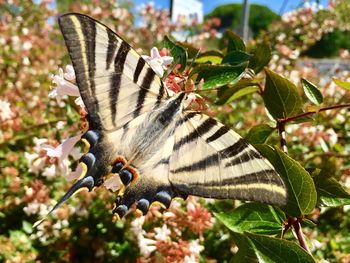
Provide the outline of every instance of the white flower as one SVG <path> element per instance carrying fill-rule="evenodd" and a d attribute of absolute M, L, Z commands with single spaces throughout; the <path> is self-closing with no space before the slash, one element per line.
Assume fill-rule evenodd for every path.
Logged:
<path fill-rule="evenodd" d="M 164 225 L 160 228 L 161 227 L 154 228 L 155 232 L 156 232 L 155 239 L 163 241 L 166 241 L 171 233 L 172 232 L 168 229 L 166 224 L 162 224 Z"/>
<path fill-rule="evenodd" d="M 65 124 L 65 122 L 63 121 L 58 121 L 56 124 L 56 128 L 59 130 L 63 129 Z"/>
<path fill-rule="evenodd" d="M 6 39 L 2 37 L 0 37 L 0 45 L 5 45 L 6 43 Z"/>
<path fill-rule="evenodd" d="M 204 250 L 204 246 L 203 246 L 199 244 L 199 240 L 197 238 L 196 240 L 192 240 L 189 244 L 189 250 L 192 254 L 199 255 L 200 255 L 200 252 Z"/>
<path fill-rule="evenodd" d="M 13 118 L 15 115 L 12 111 L 10 107 L 10 103 L 6 101 L 2 100 L 0 100 L 0 120 L 4 121 L 5 120 Z"/>
<path fill-rule="evenodd" d="M 156 240 L 151 239 L 143 237 L 143 233 L 140 233 L 138 236 L 138 243 L 140 250 L 140 254 L 145 257 L 149 257 L 152 252 L 156 250 Z"/>
<path fill-rule="evenodd" d="M 28 57 L 23 57 L 22 60 L 23 65 L 27 66 L 30 65 L 30 61 Z"/>
<path fill-rule="evenodd" d="M 23 209 L 24 211 L 27 215 L 38 214 L 41 216 L 42 216 L 46 215 L 49 211 L 49 209 L 47 205 L 40 203 L 39 203 L 36 201 L 29 203 Z"/>
<path fill-rule="evenodd" d="M 71 173 L 67 176 L 67 180 L 70 181 L 77 180 L 81 175 L 83 171 L 83 165 L 82 167 L 81 163 L 79 163 L 75 171 L 69 172 Z"/>
<path fill-rule="evenodd" d="M 67 65 L 66 68 L 66 72 L 64 74 L 64 78 L 70 81 L 74 81 L 75 79 L 75 73 L 74 69 L 72 65 Z"/>
<path fill-rule="evenodd" d="M 53 76 L 53 82 L 58 86 L 50 92 L 48 96 L 52 98 L 55 97 L 59 103 L 60 101 L 63 97 L 67 95 L 70 96 L 74 96 L 79 97 L 80 95 L 78 87 L 74 84 L 69 81 L 74 80 L 75 77 L 74 72 L 71 67 L 67 66 L 66 68 L 66 72 L 65 74 L 61 68 L 60 67 L 58 74 Z"/>
<path fill-rule="evenodd" d="M 24 153 L 26 160 L 27 158 L 28 164 L 28 171 L 37 175 L 42 169 L 45 165 L 45 160 L 42 158 L 40 158 L 38 153 L 35 153 L 31 154 L 26 152 Z"/>
<path fill-rule="evenodd" d="M 29 41 L 25 41 L 23 44 L 23 50 L 30 50 L 32 47 L 32 43 Z"/>
<path fill-rule="evenodd" d="M 22 33 L 25 35 L 27 35 L 29 32 L 28 28 L 24 28 L 26 27 L 22 28 Z"/>
<path fill-rule="evenodd" d="M 184 257 L 184 261 L 182 262 L 187 263 L 196 263 L 200 262 L 197 260 L 196 259 L 194 255 L 192 253 L 190 256 L 186 256 Z"/>
<path fill-rule="evenodd" d="M 144 56 L 142 56 L 154 71 L 159 77 L 162 77 L 164 73 L 165 66 L 169 65 L 173 60 L 173 57 L 167 56 L 160 56 L 158 49 L 155 47 L 154 46 L 151 50 L 151 57 L 143 55 Z"/>
<path fill-rule="evenodd" d="M 51 179 L 55 177 L 56 173 L 56 166 L 54 165 L 52 165 L 48 167 L 45 167 L 43 173 L 41 174 L 49 179 Z"/>
<path fill-rule="evenodd" d="M 62 160 L 68 157 L 68 156 L 71 152 L 75 144 L 80 140 L 81 136 L 81 134 L 78 135 L 73 137 L 71 137 L 65 140 L 59 145 L 55 148 L 53 146 L 44 144 L 45 145 L 41 145 L 41 149 L 45 150 L 48 157 L 55 157 L 60 159 L 61 160 Z"/>
<path fill-rule="evenodd" d="M 28 216 L 33 214 L 37 214 L 40 208 L 40 204 L 36 202 L 32 202 L 34 203 L 28 203 L 28 205 L 23 208 L 24 211 Z"/>
<path fill-rule="evenodd" d="M 85 108 L 84 102 L 83 101 L 81 97 L 79 97 L 75 99 L 75 104 L 81 107 L 81 108 Z"/>
<path fill-rule="evenodd" d="M 146 233 L 142 228 L 143 225 L 145 220 L 145 216 L 140 216 L 142 217 L 135 218 L 131 223 L 131 230 L 135 235 L 137 237 L 139 249 L 142 256 L 147 257 L 154 251 L 156 250 L 156 240 L 155 240 L 143 237 Z"/>

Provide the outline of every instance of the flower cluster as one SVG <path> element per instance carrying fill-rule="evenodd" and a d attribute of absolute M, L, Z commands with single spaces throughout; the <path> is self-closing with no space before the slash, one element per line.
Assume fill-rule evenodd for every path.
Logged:
<path fill-rule="evenodd" d="M 141 257 L 138 262 L 152 262 L 157 258 L 161 258 L 166 262 L 198 262 L 200 258 L 200 253 L 205 248 L 202 244 L 203 240 L 203 233 L 212 227 L 212 217 L 208 210 L 199 203 L 197 198 L 191 197 L 186 200 L 187 205 L 185 211 L 181 210 L 181 205 L 178 201 L 173 201 L 168 211 L 160 214 L 159 207 L 155 206 L 151 207 L 149 213 L 145 216 L 140 217 L 133 220 L 131 229 L 137 240 L 140 249 Z M 187 233 L 188 231 L 197 237 L 189 240 L 181 233 Z M 144 226 L 148 231 L 143 230 Z M 155 225 L 161 225 L 158 227 Z"/>
<path fill-rule="evenodd" d="M 67 7 L 53 4 L 48 1 L 21 1 L 14 0 L 5 2 L 0 21 L 0 215 L 1 232 L 0 236 L 1 260 L 8 262 L 55 261 L 70 262 L 79 260 L 86 262 L 120 261 L 124 260 L 142 262 L 196 262 L 214 260 L 221 261 L 221 253 L 230 258 L 237 250 L 227 230 L 215 220 L 210 210 L 217 211 L 216 205 L 191 197 L 184 201 L 174 200 L 167 211 L 154 204 L 145 217 L 130 212 L 124 219 L 113 222 L 111 212 L 115 194 L 111 193 L 120 189 L 122 184 L 118 177 L 107 179 L 103 184 L 110 192 L 101 187 L 89 193 L 81 192 L 35 229 L 31 225 L 50 211 L 54 203 L 81 174 L 83 167 L 77 164 L 84 148 L 78 142 L 86 129 L 86 111 L 75 82 L 74 70 L 68 63 L 62 37 L 53 19 L 66 8 L 72 12 L 83 12 L 106 24 L 118 33 L 133 46 L 143 48 L 136 51 L 145 54 L 150 50 L 150 56 L 143 56 L 148 63 L 163 80 L 170 94 L 186 90 L 188 94 L 187 106 L 195 109 L 204 110 L 244 134 L 246 130 L 259 123 L 276 124 L 268 121 L 258 93 L 222 106 L 207 109 L 205 102 L 217 99 L 217 94 L 201 92 L 203 97 L 194 95 L 193 91 L 203 89 L 204 80 L 193 80 L 189 66 L 180 72 L 180 65 L 171 65 L 174 61 L 168 49 L 151 48 L 155 46 L 161 47 L 164 35 L 177 32 L 176 37 L 184 33 L 191 46 L 200 47 L 201 51 L 217 43 L 219 19 L 206 20 L 202 25 L 194 21 L 190 25 L 169 20 L 167 11 L 157 9 L 154 5 L 149 4 L 138 7 L 138 17 L 131 12 L 131 1 L 99 0 L 69 3 Z M 269 67 L 285 76 L 300 87 L 300 77 L 306 78 L 319 86 L 324 98 L 324 105 L 350 102 L 349 93 L 340 87 L 331 77 L 350 83 L 350 71 L 336 65 L 326 74 L 321 74 L 315 65 L 319 62 L 300 59 L 300 54 L 326 33 L 337 27 L 349 31 L 346 1 L 333 0 L 326 9 L 311 4 L 285 15 L 269 29 L 269 37 L 275 49 Z M 331 174 L 340 177 L 348 186 L 350 177 L 349 160 L 349 111 L 345 110 L 320 112 L 317 126 L 310 122 L 286 127 L 289 152 L 308 167 L 321 167 Z M 314 241 L 314 252 L 332 250 L 323 244 L 335 242 L 331 234 L 319 231 L 306 232 Z M 325 213 L 332 213 L 331 209 L 316 209 L 311 216 L 320 223 L 328 222 Z M 346 237 L 347 220 L 334 236 L 337 240 Z M 337 210 L 332 219 L 338 220 L 338 213 L 345 217 L 349 210 L 345 207 Z M 341 50 L 341 58 L 349 59 L 349 50 Z M 333 260 L 342 260 L 340 253 L 334 251 Z M 279 144 L 275 135 L 269 138 L 272 144 Z M 313 110 L 316 106 L 309 104 L 304 110 Z M 135 28 L 135 22 L 142 22 Z M 233 206 L 230 200 L 229 209 Z"/>

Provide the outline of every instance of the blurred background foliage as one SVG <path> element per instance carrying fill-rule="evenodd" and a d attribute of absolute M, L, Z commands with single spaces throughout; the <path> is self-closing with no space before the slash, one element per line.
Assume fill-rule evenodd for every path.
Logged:
<path fill-rule="evenodd" d="M 65 77 L 58 70 L 70 63 L 57 23 L 57 15 L 68 11 L 85 13 L 104 23 L 117 32 L 142 54 L 148 54 L 153 45 L 162 49 L 164 36 L 177 32 L 185 32 L 189 52 L 196 53 L 196 48 L 201 48 L 201 60 L 222 60 L 224 50 L 205 55 L 206 50 L 218 49 L 224 28 L 237 29 L 242 6 L 235 4 L 219 7 L 207 15 L 203 24 L 196 23 L 189 25 L 170 22 L 168 11 L 155 8 L 151 3 L 138 8 L 132 13 L 133 1 L 98 0 L 42 2 L 18 0 L 0 2 L 0 163 L 0 262 L 120 262 L 172 262 L 183 259 L 206 262 L 229 262 L 238 251 L 232 233 L 213 216 L 212 212 L 228 212 L 241 203 L 230 201 L 215 201 L 190 198 L 185 201 L 175 201 L 167 213 L 159 207 L 153 207 L 145 219 L 130 214 L 123 220 L 116 222 L 111 214 L 114 195 L 103 189 L 90 193 L 80 193 L 34 231 L 32 224 L 46 213 L 71 184 L 67 179 L 83 150 L 83 145 L 77 144 L 76 152 L 62 162 L 56 158 L 50 158 L 43 149 L 43 145 L 57 146 L 65 139 L 81 132 L 80 109 L 71 98 L 63 97 L 59 100 L 50 97 L 48 93 Z M 307 5 L 280 16 L 263 6 L 251 5 L 250 22 L 252 37 L 246 45 L 251 54 L 260 44 L 268 42 L 271 49 L 271 60 L 267 67 L 287 78 L 298 87 L 298 92 L 302 94 L 301 77 L 310 80 L 318 87 L 324 98 L 323 105 L 334 105 L 349 102 L 349 87 L 336 85 L 334 79 L 348 83 L 350 79 L 349 68 L 343 68 L 341 62 L 349 63 L 349 24 L 350 2 L 340 1 L 330 1 L 329 7 L 322 9 Z M 313 122 L 302 122 L 286 126 L 289 154 L 310 171 L 320 167 L 323 174 L 337 178 L 345 187 L 350 188 L 350 134 L 349 109 L 323 112 L 313 118 Z M 349 262 L 350 246 L 350 208 L 345 201 L 337 207 L 317 207 L 309 214 L 303 228 L 314 257 L 323 262 Z M 203 95 L 210 106 L 206 111 L 237 131 L 243 136 L 248 136 L 251 128 L 263 123 L 273 127 L 276 123 L 266 115 L 262 97 L 255 91 L 239 97 L 234 86 L 226 86 L 226 98 L 217 94 Z M 317 61 L 308 60 L 307 56 L 317 57 L 336 56 L 337 61 L 326 74 L 322 73 Z M 278 145 L 280 140 L 275 129 L 267 141 L 272 145 Z M 261 87 L 264 83 L 263 72 L 253 77 Z M 305 110 L 312 110 L 316 107 L 310 103 L 305 105 Z M 264 47 L 263 57 L 269 55 L 270 48 Z M 217 104 L 217 96 L 225 101 Z M 307 103 L 307 97 L 303 96 L 303 103 Z"/>

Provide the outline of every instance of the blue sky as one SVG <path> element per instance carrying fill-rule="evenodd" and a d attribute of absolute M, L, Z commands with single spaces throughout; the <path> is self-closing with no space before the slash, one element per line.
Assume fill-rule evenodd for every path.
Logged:
<path fill-rule="evenodd" d="M 202 0 L 204 8 L 204 14 L 206 14 L 211 11 L 217 6 L 222 4 L 233 3 L 242 3 L 242 0 L 241 1 L 237 0 L 230 0 L 232 1 L 224 0 Z M 256 3 L 268 6 L 271 9 L 277 13 L 279 13 L 279 12 L 284 1 L 285 0 L 250 0 L 249 3 Z M 302 0 L 288 0 L 287 3 L 285 11 L 289 11 L 294 9 L 300 6 L 304 1 Z M 155 6 L 163 8 L 169 8 L 170 0 L 160 1 L 162 0 L 154 0 Z M 141 0 L 134 0 L 134 2 L 136 6 L 142 3 L 152 2 L 151 1 Z M 327 6 L 328 0 L 320 0 L 320 2 L 323 6 Z"/>

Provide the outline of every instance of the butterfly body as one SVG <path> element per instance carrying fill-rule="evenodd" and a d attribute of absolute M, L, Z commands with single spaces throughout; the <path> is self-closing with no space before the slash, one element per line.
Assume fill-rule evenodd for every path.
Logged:
<path fill-rule="evenodd" d="M 111 174 L 120 177 L 124 185 L 117 196 L 115 212 L 122 218 L 134 202 L 144 215 L 150 206 L 153 202 L 159 202 L 168 207 L 173 198 L 194 195 L 212 198 L 240 199 L 282 205 L 286 204 L 287 192 L 283 181 L 270 163 L 255 149 L 236 133 L 214 119 L 200 112 L 189 111 L 183 106 L 187 96 L 183 91 L 169 98 L 163 83 L 147 63 L 123 40 L 109 28 L 87 16 L 73 13 L 60 16 L 59 22 L 75 71 L 77 84 L 88 113 L 89 129 L 83 138 L 87 140 L 91 147 L 81 160 L 87 168 L 86 173 L 66 194 L 55 207 L 67 200 L 72 193 L 83 187 L 91 188 L 100 185 L 102 180 Z"/>

